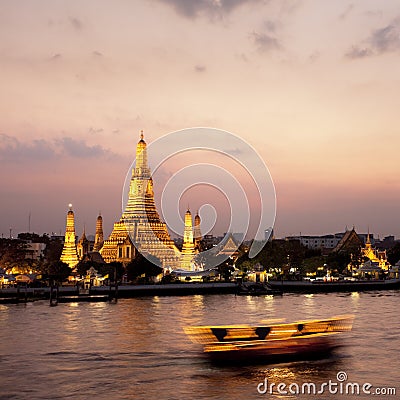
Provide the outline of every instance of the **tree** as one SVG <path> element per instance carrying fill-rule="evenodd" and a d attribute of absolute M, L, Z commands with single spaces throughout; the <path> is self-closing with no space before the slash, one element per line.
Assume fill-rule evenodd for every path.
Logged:
<path fill-rule="evenodd" d="M 121 281 L 123 276 L 126 272 L 126 268 L 124 266 L 121 262 L 114 261 L 112 262 L 103 264 L 97 263 L 96 262 L 94 267 L 98 272 L 100 275 L 104 276 L 108 275 L 110 280 L 113 281 L 115 277 L 117 281 Z"/>
<path fill-rule="evenodd" d="M 150 255 L 144 257 L 139 251 L 137 255 L 126 267 L 127 276 L 128 280 L 133 280 L 144 275 L 145 281 L 148 282 L 150 278 L 158 275 L 162 273 L 163 269 L 155 264 L 159 264 L 160 262 L 157 257 Z"/>
<path fill-rule="evenodd" d="M 48 262 L 55 262 L 59 260 L 61 256 L 63 247 L 63 243 L 58 239 L 53 239 L 55 240 L 48 240 L 44 253 L 45 259 Z"/>
<path fill-rule="evenodd" d="M 67 264 L 59 260 L 58 261 L 52 262 L 47 262 L 42 265 L 42 274 L 47 276 L 49 279 L 57 282 L 60 283 L 67 279 L 70 274 L 71 274 L 72 270 Z"/>
<path fill-rule="evenodd" d="M 387 255 L 388 260 L 391 265 L 395 265 L 400 259 L 400 244 L 398 241 L 395 246 L 388 250 Z"/>
<path fill-rule="evenodd" d="M 23 241 L 14 239 L 0 239 L 0 267 L 4 269 L 7 272 L 11 272 L 14 267 L 20 267 L 25 261 L 26 249 L 26 245 Z"/>

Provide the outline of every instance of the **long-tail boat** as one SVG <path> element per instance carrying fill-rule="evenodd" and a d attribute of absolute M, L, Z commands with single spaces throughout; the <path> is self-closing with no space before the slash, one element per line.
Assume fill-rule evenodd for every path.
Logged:
<path fill-rule="evenodd" d="M 256 326 L 244 325 L 216 326 L 196 326 L 184 328 L 185 333 L 189 335 L 192 341 L 203 345 L 205 353 L 213 360 L 217 361 L 230 362 L 234 361 L 245 362 L 263 361 L 267 362 L 286 361 L 293 358 L 319 358 L 325 356 L 343 343 L 340 339 L 342 334 L 351 330 L 354 319 L 354 315 L 344 315 L 325 319 L 299 321 L 291 323 L 267 323 Z"/>

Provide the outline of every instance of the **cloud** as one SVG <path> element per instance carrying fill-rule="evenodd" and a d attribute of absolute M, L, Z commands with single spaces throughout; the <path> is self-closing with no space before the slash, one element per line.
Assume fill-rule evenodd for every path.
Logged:
<path fill-rule="evenodd" d="M 265 28 L 267 32 L 273 33 L 277 31 L 282 25 L 280 21 L 274 20 L 268 20 L 264 21 L 264 28 Z"/>
<path fill-rule="evenodd" d="M 38 160 L 47 160 L 52 159 L 55 155 L 54 149 L 50 143 L 43 139 L 38 139 L 34 140 L 30 143 L 21 142 L 17 138 L 4 134 L 0 134 L 0 160 L 5 161 L 9 161 Z"/>
<path fill-rule="evenodd" d="M 30 142 L 20 141 L 18 138 L 4 134 L 0 134 L 0 161 L 12 161 L 16 162 L 29 161 L 45 161 L 62 156 L 67 156 L 77 158 L 110 157 L 115 155 L 113 152 L 98 145 L 89 146 L 84 140 L 77 140 L 70 137 L 65 137 L 54 140 L 36 139 Z"/>
<path fill-rule="evenodd" d="M 368 57 L 372 55 L 373 53 L 371 49 L 367 48 L 361 48 L 357 46 L 353 46 L 345 55 L 346 58 L 353 59 L 358 59 Z"/>
<path fill-rule="evenodd" d="M 62 57 L 63 56 L 59 53 L 57 53 L 52 56 L 50 58 L 51 61 L 56 61 L 61 59 Z"/>
<path fill-rule="evenodd" d="M 278 50 L 282 49 L 282 46 L 280 42 L 275 36 L 268 33 L 262 33 L 254 32 L 250 35 L 254 43 L 257 47 L 260 52 L 269 52 L 274 50 Z"/>
<path fill-rule="evenodd" d="M 384 27 L 379 29 L 373 30 L 369 37 L 360 44 L 358 45 L 353 45 L 351 49 L 344 56 L 351 59 L 363 58 L 374 55 L 378 55 L 391 52 L 400 51 L 400 17 L 398 17 Z"/>
<path fill-rule="evenodd" d="M 195 72 L 200 73 L 202 73 L 206 71 L 206 66 L 202 65 L 195 65 L 194 70 L 195 68 Z"/>
<path fill-rule="evenodd" d="M 97 51 L 93 51 L 92 54 L 94 57 L 102 57 L 104 56 L 101 52 Z"/>
<path fill-rule="evenodd" d="M 86 144 L 84 140 L 76 140 L 70 137 L 64 137 L 56 141 L 56 144 L 59 146 L 63 153 L 67 154 L 69 156 L 79 158 L 102 157 L 110 155 L 111 152 L 99 145 L 90 146 Z"/>
<path fill-rule="evenodd" d="M 369 40 L 373 49 L 374 49 L 379 53 L 398 50 L 400 49 L 400 18 L 397 18 L 384 28 L 380 29 L 374 31 Z"/>
<path fill-rule="evenodd" d="M 88 134 L 99 134 L 104 132 L 105 131 L 101 128 L 96 128 L 90 127 L 88 132 L 90 133 Z"/>
<path fill-rule="evenodd" d="M 69 21 L 70 24 L 74 29 L 79 31 L 83 29 L 83 24 L 78 18 L 74 17 L 69 17 L 68 21 Z"/>
<path fill-rule="evenodd" d="M 253 3 L 260 2 L 260 0 L 158 0 L 173 7 L 177 13 L 185 17 L 190 18 L 195 18 L 203 14 L 207 14 L 213 16 L 219 16 L 230 13 L 235 9 L 243 5 Z"/>
<path fill-rule="evenodd" d="M 353 11 L 354 7 L 354 6 L 355 5 L 351 4 L 339 15 L 339 19 L 341 20 L 345 20 L 349 14 Z"/>

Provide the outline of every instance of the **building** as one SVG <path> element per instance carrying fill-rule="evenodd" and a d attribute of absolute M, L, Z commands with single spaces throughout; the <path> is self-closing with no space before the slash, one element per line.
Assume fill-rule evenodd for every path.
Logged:
<path fill-rule="evenodd" d="M 339 253 L 352 253 L 354 254 L 358 252 L 363 245 L 363 242 L 359 235 L 356 232 L 354 227 L 353 226 L 352 230 L 347 230 L 339 242 L 332 251 Z"/>
<path fill-rule="evenodd" d="M 307 235 L 291 236 L 285 238 L 288 240 L 297 240 L 304 246 L 310 249 L 334 249 L 338 244 L 343 237 L 345 233 L 339 233 L 335 234 L 330 234 L 319 236 Z"/>
<path fill-rule="evenodd" d="M 197 212 L 196 215 L 194 219 L 194 227 L 193 232 L 195 249 L 199 252 L 203 249 L 200 248 L 202 247 L 201 243 L 202 237 L 200 226 L 201 224 L 201 220 L 197 210 Z"/>
<path fill-rule="evenodd" d="M 36 242 L 28 241 L 25 246 L 25 259 L 28 259 L 36 261 L 43 260 L 45 255 L 46 244 L 41 242 Z"/>
<path fill-rule="evenodd" d="M 369 260 L 363 263 L 360 269 L 362 270 L 368 268 L 374 268 L 379 270 L 388 271 L 390 268 L 390 264 L 387 260 L 386 250 L 378 250 L 373 248 L 370 239 L 368 234 L 365 246 L 361 250 L 362 255 Z"/>
<path fill-rule="evenodd" d="M 106 262 L 119 261 L 126 263 L 135 257 L 135 248 L 144 255 L 156 257 L 160 261 L 160 265 L 166 269 L 175 269 L 179 267 L 181 256 L 179 251 L 170 237 L 165 223 L 161 221 L 155 205 L 153 187 L 153 182 L 147 160 L 147 146 L 142 132 L 136 148 L 136 163 L 131 176 L 128 199 L 125 209 L 120 220 L 114 224 L 114 228 L 108 239 L 104 241 L 103 247 L 101 248 L 100 253 Z"/>
<path fill-rule="evenodd" d="M 85 255 L 89 253 L 92 249 L 93 243 L 89 243 L 91 242 L 87 239 L 85 232 L 85 228 L 80 239 L 78 240 L 77 247 L 78 256 L 79 260 L 82 260 Z"/>
<path fill-rule="evenodd" d="M 60 259 L 63 262 L 67 263 L 70 268 L 74 268 L 78 263 L 78 257 L 77 250 L 75 242 L 75 233 L 74 214 L 72 210 L 72 204 L 69 205 L 69 210 L 67 214 L 66 229 L 63 248 L 62 253 Z"/>
<path fill-rule="evenodd" d="M 189 271 L 194 269 L 193 263 L 193 259 L 196 253 L 195 248 L 194 238 L 192 224 L 192 216 L 190 210 L 188 209 L 185 214 L 183 243 L 182 248 L 180 264 L 180 269 Z"/>
<path fill-rule="evenodd" d="M 103 227 L 103 223 L 102 216 L 99 214 L 98 218 L 97 216 L 96 226 L 96 230 L 94 243 L 93 250 L 94 252 L 98 252 L 100 251 L 102 247 L 104 242 Z"/>

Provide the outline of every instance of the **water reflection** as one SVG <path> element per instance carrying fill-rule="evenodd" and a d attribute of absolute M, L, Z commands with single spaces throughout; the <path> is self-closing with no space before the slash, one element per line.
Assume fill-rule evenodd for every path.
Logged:
<path fill-rule="evenodd" d="M 274 383 L 322 382 L 335 378 L 338 371 L 346 371 L 352 381 L 368 381 L 375 385 L 397 385 L 397 371 L 400 366 L 395 350 L 399 344 L 398 334 L 400 321 L 396 318 L 400 293 L 395 291 L 378 293 L 325 294 L 248 297 L 225 295 L 213 296 L 152 297 L 137 299 L 120 299 L 117 304 L 101 303 L 61 304 L 57 307 L 49 307 L 47 302 L 38 302 L 26 306 L 14 305 L 0 306 L 0 358 L 0 371 L 3 381 L 2 398 L 23 398 L 38 399 L 55 398 L 55 394 L 48 388 L 57 388 L 58 398 L 99 399 L 155 398 L 159 399 L 184 398 L 209 399 L 260 399 L 256 385 L 265 378 Z M 349 313 L 356 313 L 354 328 L 343 342 L 344 346 L 331 358 L 322 360 L 281 364 L 249 366 L 218 366 L 211 363 L 202 352 L 202 348 L 190 342 L 183 332 L 183 327 L 189 325 L 204 325 L 256 323 L 267 319 L 292 320 L 326 317 Z"/>

